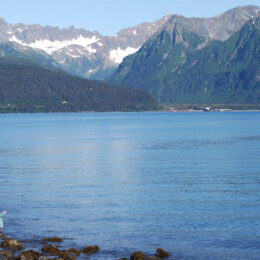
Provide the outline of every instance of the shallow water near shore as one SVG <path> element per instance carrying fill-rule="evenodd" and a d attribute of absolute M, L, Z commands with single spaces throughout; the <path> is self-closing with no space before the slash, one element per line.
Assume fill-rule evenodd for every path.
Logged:
<path fill-rule="evenodd" d="M 44 237 L 56 236 L 65 237 L 62 246 L 81 248 L 88 245 L 98 244 L 101 250 L 89 259 L 116 259 L 129 256 L 133 251 L 140 250 L 149 255 L 154 254 L 157 247 L 162 247 L 173 255 L 167 259 L 259 259 L 260 253 L 260 112 L 164 113 L 157 113 L 116 113 L 14 114 L 0 115 L 0 183 L 1 209 L 7 209 L 8 213 L 5 218 L 5 232 L 12 237 L 29 240 L 25 246 L 38 248 L 40 239 Z"/>

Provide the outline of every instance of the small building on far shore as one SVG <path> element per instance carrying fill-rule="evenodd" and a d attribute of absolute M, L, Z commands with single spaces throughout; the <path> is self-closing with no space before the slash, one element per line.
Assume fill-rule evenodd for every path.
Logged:
<path fill-rule="evenodd" d="M 206 107 L 202 110 L 206 112 L 207 112 L 211 111 L 211 107 Z"/>

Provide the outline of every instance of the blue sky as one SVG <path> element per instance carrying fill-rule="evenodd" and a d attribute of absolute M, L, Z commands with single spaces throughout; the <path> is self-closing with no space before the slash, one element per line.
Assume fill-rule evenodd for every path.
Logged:
<path fill-rule="evenodd" d="M 78 28 L 84 28 L 92 31 L 96 30 L 105 35 L 112 35 L 121 29 L 133 26 L 145 21 L 151 22 L 156 20 L 167 14 L 181 14 L 188 17 L 211 17 L 237 6 L 252 5 L 260 5 L 260 0 L 199 0 L 42 0 L 38 1 L 32 0 L 2 0 L 0 10 L 0 17 L 4 18 L 9 23 L 18 23 L 48 25 L 58 26 L 63 28 L 72 25 Z"/>

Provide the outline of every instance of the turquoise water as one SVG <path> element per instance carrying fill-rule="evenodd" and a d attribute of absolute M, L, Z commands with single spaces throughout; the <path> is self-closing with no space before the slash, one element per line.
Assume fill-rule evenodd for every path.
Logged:
<path fill-rule="evenodd" d="M 0 115 L 0 167 L 1 203 L 0 208 L 9 210 L 5 220 L 5 232 L 11 236 L 29 240 L 26 245 L 30 247 L 40 247 L 35 241 L 47 236 L 65 236 L 64 247 L 82 247 L 88 245 L 98 244 L 102 250 L 90 259 L 116 259 L 129 256 L 134 250 L 140 250 L 150 255 L 154 254 L 157 247 L 162 247 L 173 255 L 167 259 L 260 259 L 260 112 L 222 112 L 202 113 L 142 113 L 16 114 Z"/>

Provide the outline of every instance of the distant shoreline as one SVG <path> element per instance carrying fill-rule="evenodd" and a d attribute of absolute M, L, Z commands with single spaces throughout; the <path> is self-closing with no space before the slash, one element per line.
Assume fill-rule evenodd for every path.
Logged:
<path fill-rule="evenodd" d="M 252 111 L 260 111 L 260 104 L 229 104 L 231 105 L 223 104 L 158 104 L 157 107 L 152 108 L 148 108 L 144 106 L 139 109 L 134 109 L 136 108 L 131 109 L 100 111 L 99 109 L 95 110 L 81 110 L 67 109 L 61 110 L 57 109 L 57 111 L 54 110 L 48 111 L 47 107 L 43 107 L 39 108 L 38 106 L 31 106 L 29 105 L 25 107 L 20 107 L 16 105 L 12 105 L 0 105 L 0 114 L 31 114 L 46 113 L 44 114 L 53 113 L 122 113 L 124 112 L 128 113 L 147 112 L 229 112 L 234 111 L 236 112 L 243 111 L 247 112 Z"/>
<path fill-rule="evenodd" d="M 9 115 L 14 114 L 12 115 L 19 114 L 102 114 L 109 113 L 113 114 L 120 113 L 197 113 L 195 112 L 199 113 L 203 112 L 208 113 L 214 113 L 218 112 L 222 113 L 229 112 L 260 112 L 260 109 L 247 109 L 241 110 L 243 109 L 237 110 L 228 110 L 224 111 L 216 110 L 209 111 L 199 110 L 189 109 L 191 110 L 186 109 L 188 110 L 165 110 L 145 111 L 105 111 L 101 112 L 99 111 L 88 111 L 68 112 L 58 112 L 60 111 L 54 112 L 0 112 L 0 115 Z"/>

